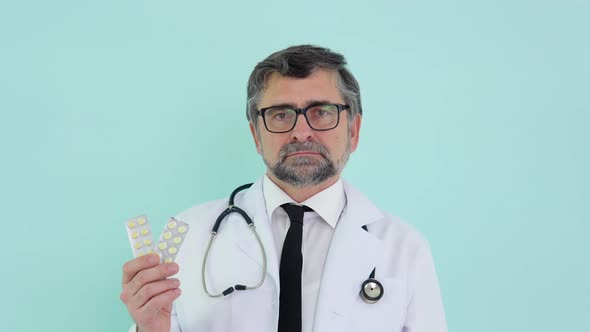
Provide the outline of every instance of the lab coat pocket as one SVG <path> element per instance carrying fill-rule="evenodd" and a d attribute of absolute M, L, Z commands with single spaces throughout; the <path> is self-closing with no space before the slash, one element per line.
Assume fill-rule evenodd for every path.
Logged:
<path fill-rule="evenodd" d="M 278 305 L 275 299 L 276 295 L 275 289 L 267 278 L 266 282 L 258 289 L 241 291 L 235 291 L 229 296 L 232 296 L 232 331 L 238 332 L 269 332 L 276 331 L 276 321 L 278 321 Z"/>
<path fill-rule="evenodd" d="M 383 287 L 383 297 L 375 303 L 366 303 L 363 299 L 360 293 L 350 313 L 351 317 L 350 331 L 369 331 L 376 332 L 381 331 L 388 332 L 399 331 L 403 328 L 406 308 L 406 295 L 405 282 L 399 278 L 384 278 L 379 280 Z"/>

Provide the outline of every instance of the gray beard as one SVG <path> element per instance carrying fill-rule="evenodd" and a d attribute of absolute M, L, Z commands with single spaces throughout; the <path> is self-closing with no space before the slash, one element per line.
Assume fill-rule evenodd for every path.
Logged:
<path fill-rule="evenodd" d="M 335 164 L 328 151 L 323 145 L 309 141 L 302 143 L 290 143 L 286 145 L 280 150 L 278 160 L 276 164 L 272 165 L 268 160 L 264 159 L 265 164 L 273 175 L 280 180 L 295 187 L 303 188 L 317 185 L 338 174 L 341 172 L 349 157 L 348 147 L 349 141 L 347 145 L 347 152 L 343 155 L 342 159 Z M 317 157 L 301 156 L 290 157 L 289 163 L 286 162 L 286 155 L 300 151 L 311 151 L 318 152 L 321 156 L 321 160 Z"/>

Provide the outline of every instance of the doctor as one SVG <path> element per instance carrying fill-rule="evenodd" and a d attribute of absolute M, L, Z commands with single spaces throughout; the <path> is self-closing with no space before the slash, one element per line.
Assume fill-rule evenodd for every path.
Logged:
<path fill-rule="evenodd" d="M 121 297 L 135 323 L 130 331 L 155 332 L 181 331 L 186 332 L 272 331 L 307 332 L 375 331 L 436 332 L 446 331 L 445 317 L 435 270 L 429 247 L 425 239 L 409 225 L 376 207 L 340 176 L 349 156 L 358 146 L 362 112 L 358 82 L 349 71 L 342 55 L 320 47 L 302 45 L 288 48 L 271 55 L 256 66 L 249 79 L 247 117 L 254 142 L 267 167 L 266 174 L 250 187 L 236 195 L 235 204 L 246 212 L 254 222 L 260 242 L 239 214 L 233 213 L 223 220 L 203 268 L 203 263 L 214 221 L 228 206 L 228 198 L 198 205 L 179 214 L 177 218 L 190 224 L 190 230 L 174 264 L 158 264 L 158 256 L 148 255 L 129 261 L 124 265 Z M 257 286 L 262 277 L 264 281 L 259 288 L 235 291 L 226 296 L 210 297 L 205 293 L 218 294 L 235 285 Z"/>

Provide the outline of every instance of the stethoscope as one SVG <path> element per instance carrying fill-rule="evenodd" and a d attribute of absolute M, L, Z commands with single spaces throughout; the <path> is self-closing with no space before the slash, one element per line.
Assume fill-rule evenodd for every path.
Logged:
<path fill-rule="evenodd" d="M 267 259 L 263 244 L 256 230 L 254 223 L 244 210 L 234 205 L 234 200 L 237 193 L 252 186 L 252 182 L 236 188 L 230 195 L 228 208 L 223 211 L 216 220 L 211 232 L 211 236 L 206 250 L 202 266 L 202 285 L 205 292 L 209 297 L 216 298 L 229 295 L 235 291 L 252 290 L 261 287 L 264 282 L 267 271 Z M 205 273 L 207 259 L 211 248 L 216 237 L 221 223 L 227 216 L 234 212 L 239 213 L 244 219 L 247 224 L 252 231 L 258 243 L 263 259 L 263 268 L 261 277 L 259 283 L 253 286 L 249 286 L 238 284 L 232 287 L 229 287 L 222 292 L 217 294 L 211 294 L 207 289 Z M 375 267 L 368 278 L 362 283 L 360 291 L 361 298 L 367 303 L 375 303 L 381 299 L 384 293 L 384 289 L 381 283 L 375 279 Z M 366 231 L 368 231 L 366 226 L 361 226 Z"/>

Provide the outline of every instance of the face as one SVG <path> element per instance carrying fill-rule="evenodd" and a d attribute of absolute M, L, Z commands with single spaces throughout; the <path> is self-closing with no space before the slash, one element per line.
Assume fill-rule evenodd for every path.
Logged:
<path fill-rule="evenodd" d="M 303 115 L 299 115 L 295 126 L 292 131 L 285 133 L 271 133 L 266 130 L 262 117 L 258 117 L 257 128 L 251 121 L 250 128 L 255 141 L 258 153 L 262 155 L 264 161 L 268 168 L 270 177 L 297 187 L 307 187 L 319 184 L 339 176 L 348 159 L 349 154 L 356 150 L 361 120 L 359 114 L 353 119 L 349 129 L 348 120 L 350 115 L 347 110 L 340 112 L 340 121 L 336 128 L 326 131 L 317 131 L 310 128 Z M 337 72 L 328 70 L 317 70 L 306 78 L 302 79 L 283 76 L 275 72 L 270 75 L 258 106 L 261 108 L 279 105 L 290 105 L 295 108 L 303 108 L 313 103 L 318 102 L 344 104 L 344 100 L 340 94 L 337 85 Z"/>

